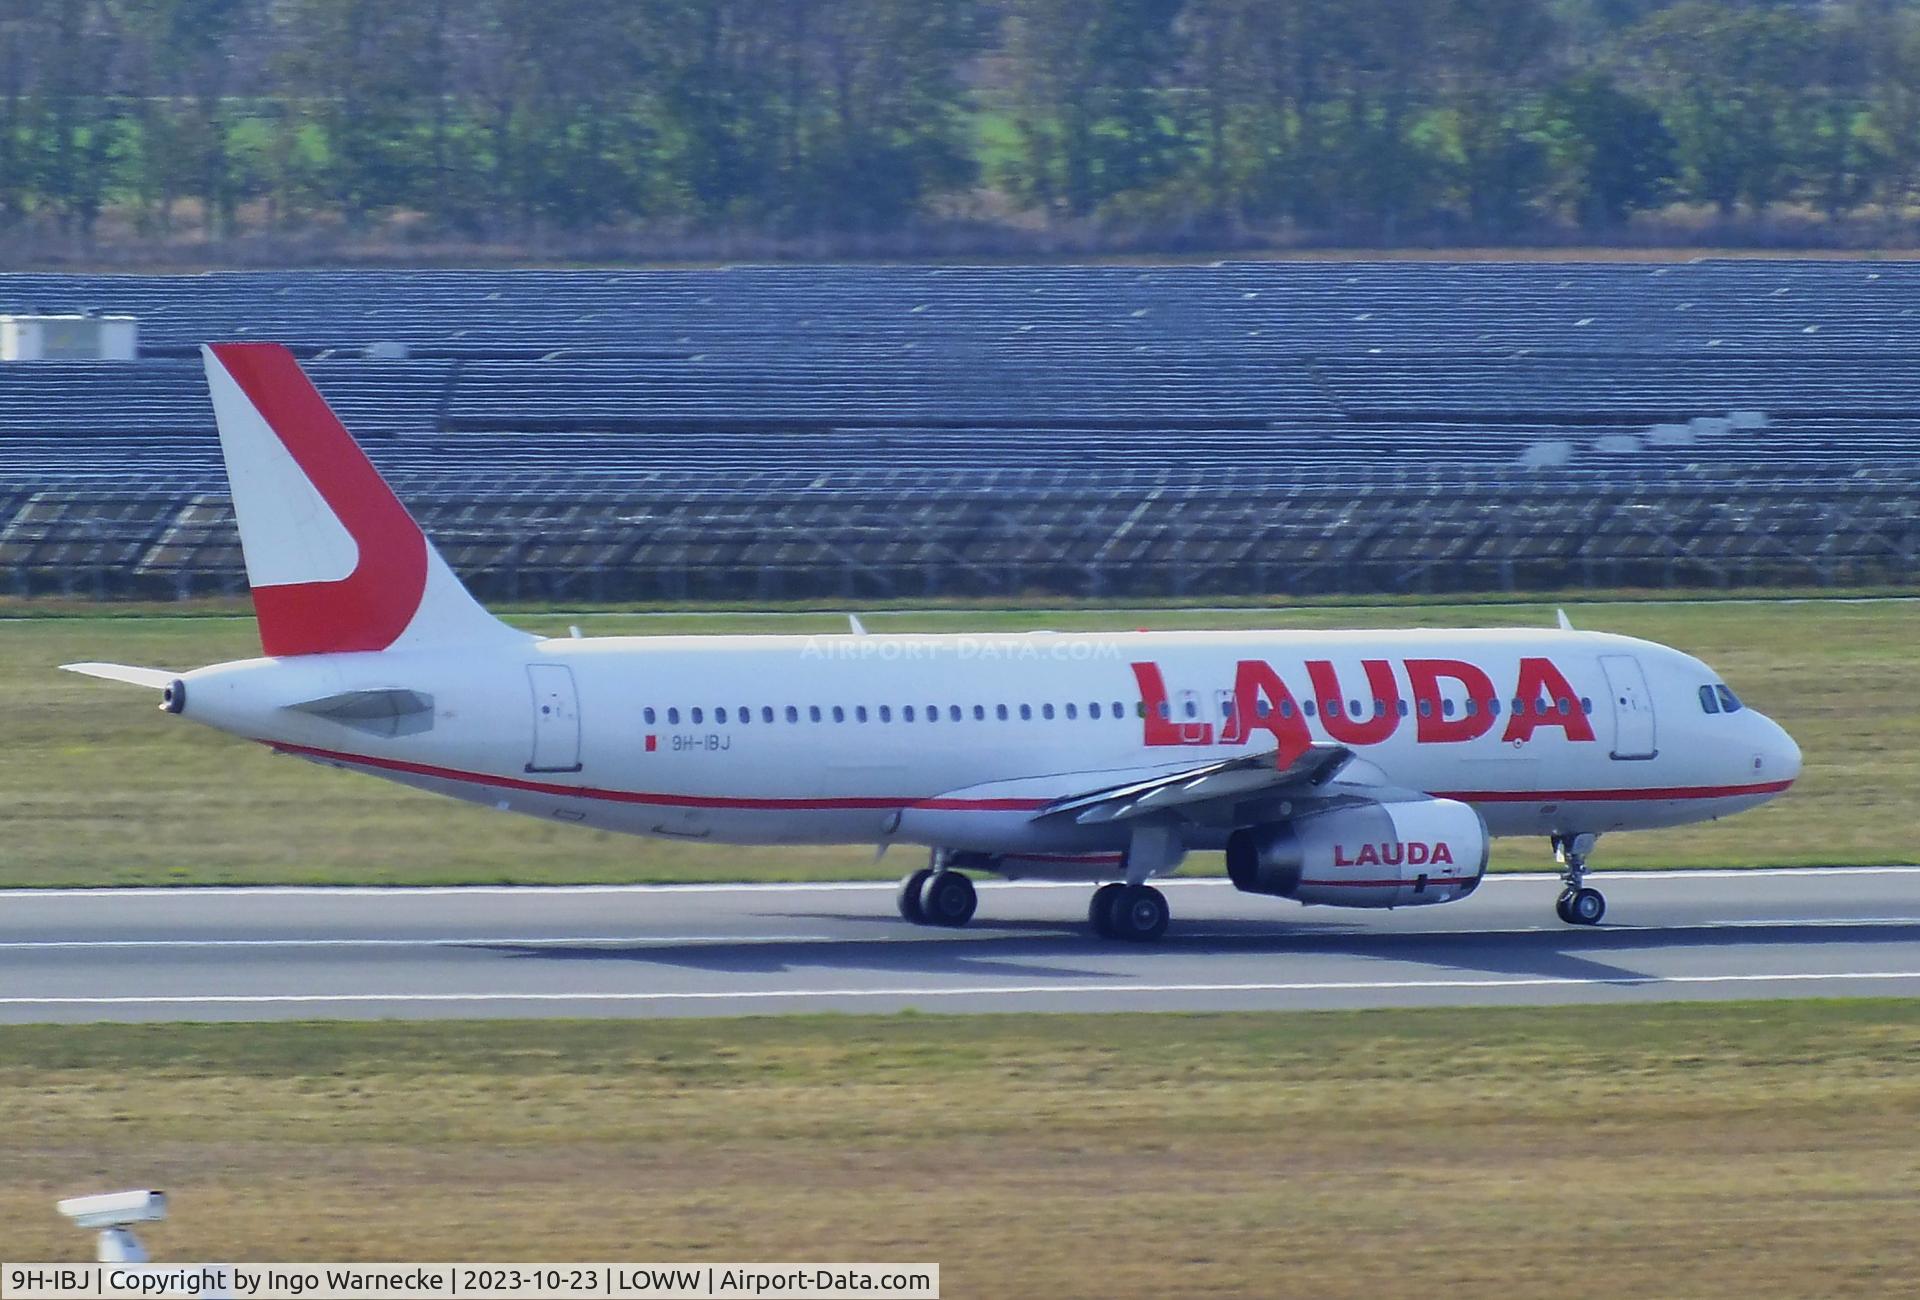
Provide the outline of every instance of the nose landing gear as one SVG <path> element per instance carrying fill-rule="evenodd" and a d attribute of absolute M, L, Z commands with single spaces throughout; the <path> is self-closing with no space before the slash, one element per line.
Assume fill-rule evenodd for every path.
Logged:
<path fill-rule="evenodd" d="M 1565 924 L 1596 926 L 1606 913 L 1606 900 L 1599 890 L 1584 885 L 1587 857 L 1593 848 L 1598 836 L 1591 834 L 1570 835 L 1554 835 L 1552 839 L 1556 860 L 1561 865 L 1564 888 L 1556 903 L 1556 913 Z"/>

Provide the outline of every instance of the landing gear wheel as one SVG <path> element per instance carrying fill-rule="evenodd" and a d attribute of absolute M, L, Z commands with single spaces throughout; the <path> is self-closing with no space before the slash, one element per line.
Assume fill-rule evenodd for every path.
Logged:
<path fill-rule="evenodd" d="M 1552 840 L 1555 856 L 1562 869 L 1560 873 L 1564 888 L 1556 903 L 1556 913 L 1563 922 L 1573 925 L 1597 925 L 1604 915 L 1607 904 L 1600 892 L 1583 884 L 1587 869 L 1587 854 L 1592 850 L 1597 836 L 1591 833 L 1554 835 Z"/>
<path fill-rule="evenodd" d="M 1171 912 L 1163 894 L 1152 886 L 1123 886 L 1122 892 L 1115 896 L 1109 911 L 1109 921 L 1114 937 L 1131 942 L 1142 943 L 1158 940 L 1166 931 Z"/>
<path fill-rule="evenodd" d="M 1112 914 L 1115 901 L 1128 887 L 1118 882 L 1103 885 L 1095 890 L 1091 897 L 1088 912 L 1089 923 L 1097 936 L 1108 939 L 1116 938 Z"/>
<path fill-rule="evenodd" d="M 957 928 L 965 926 L 974 916 L 977 905 L 977 895 L 972 881 L 958 871 L 942 870 L 931 875 L 920 891 L 920 909 L 926 924 Z"/>
<path fill-rule="evenodd" d="M 904 920 L 917 925 L 928 924 L 921 905 L 921 896 L 926 883 L 934 873 L 930 868 L 920 868 L 903 878 L 897 891 L 896 900 L 899 913 Z"/>

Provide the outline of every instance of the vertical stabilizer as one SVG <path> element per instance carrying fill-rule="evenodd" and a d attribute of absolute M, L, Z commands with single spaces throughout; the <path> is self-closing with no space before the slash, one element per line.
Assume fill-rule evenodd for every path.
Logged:
<path fill-rule="evenodd" d="M 466 591 L 285 348 L 276 344 L 214 344 L 202 350 L 264 651 L 272 657 L 377 650 L 399 646 L 456 644 L 526 637 L 490 616 Z"/>

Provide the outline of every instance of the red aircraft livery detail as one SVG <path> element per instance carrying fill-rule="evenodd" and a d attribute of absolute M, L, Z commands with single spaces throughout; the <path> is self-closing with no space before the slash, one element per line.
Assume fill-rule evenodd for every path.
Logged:
<path fill-rule="evenodd" d="M 253 596 L 264 653 L 274 657 L 386 649 L 406 630 L 419 607 L 427 583 L 427 540 L 286 349 L 268 344 L 218 344 L 210 349 L 260 414 L 357 545 L 359 558 L 353 573 L 340 580 L 253 587 Z"/>
<path fill-rule="evenodd" d="M 1177 711 L 1170 701 L 1162 670 L 1155 662 L 1136 662 L 1131 665 L 1144 704 L 1144 743 L 1149 746 L 1245 745 L 1261 730 L 1272 736 L 1283 768 L 1314 743 L 1307 715 L 1313 709 L 1330 739 L 1351 746 L 1379 745 L 1397 732 L 1402 721 L 1403 695 L 1390 661 L 1371 658 L 1360 663 L 1367 680 L 1367 694 L 1357 698 L 1344 691 L 1333 663 L 1309 659 L 1304 665 L 1314 692 L 1304 708 L 1272 663 L 1243 659 L 1236 664 L 1231 706 L 1219 728 L 1196 716 L 1179 716 L 1198 707 L 1186 700 Z M 1403 659 L 1417 741 L 1424 744 L 1465 743 L 1489 734 L 1506 711 L 1505 742 L 1526 742 L 1542 729 L 1558 728 L 1569 742 L 1594 742 L 1595 734 L 1578 695 L 1562 670 L 1546 657 L 1521 658 L 1516 685 L 1509 698 L 1499 695 L 1486 671 L 1464 659 Z"/>
<path fill-rule="evenodd" d="M 1334 845 L 1334 867 L 1422 865 L 1453 865 L 1455 860 L 1447 843 L 1439 840 L 1431 844 L 1420 841 L 1363 843 L 1351 857 L 1346 845 Z"/>

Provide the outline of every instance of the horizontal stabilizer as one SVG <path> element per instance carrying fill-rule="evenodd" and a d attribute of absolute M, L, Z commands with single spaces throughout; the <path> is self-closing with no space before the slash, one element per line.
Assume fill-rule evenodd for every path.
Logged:
<path fill-rule="evenodd" d="M 400 688 L 380 688 L 345 692 L 288 706 L 293 709 L 320 717 L 371 735 L 390 737 L 419 734 L 433 728 L 434 702 L 432 696 L 417 691 Z"/>
<path fill-rule="evenodd" d="M 95 678 L 154 689 L 165 690 L 179 674 L 168 670 L 98 662 L 83 662 L 59 665 L 64 670 Z"/>

